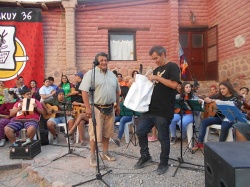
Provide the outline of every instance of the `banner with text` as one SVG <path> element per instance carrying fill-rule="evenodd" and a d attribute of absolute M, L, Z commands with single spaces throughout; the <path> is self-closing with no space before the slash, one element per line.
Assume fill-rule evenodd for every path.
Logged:
<path fill-rule="evenodd" d="M 43 37 L 42 18 L 41 9 L 21 8 L 0 8 L 0 80 L 5 82 L 5 87 L 10 88 L 15 86 L 17 76 L 21 76 L 24 77 L 25 85 L 29 86 L 30 80 L 36 80 L 41 87 L 44 77 L 44 50 Z"/>

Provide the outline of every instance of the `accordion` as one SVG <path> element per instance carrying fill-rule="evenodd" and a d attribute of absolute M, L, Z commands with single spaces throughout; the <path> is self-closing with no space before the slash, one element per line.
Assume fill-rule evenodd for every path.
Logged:
<path fill-rule="evenodd" d="M 34 106 L 35 100 L 34 98 L 28 99 L 29 98 L 24 98 L 22 104 L 22 113 L 27 115 L 30 114 L 34 114 Z"/>

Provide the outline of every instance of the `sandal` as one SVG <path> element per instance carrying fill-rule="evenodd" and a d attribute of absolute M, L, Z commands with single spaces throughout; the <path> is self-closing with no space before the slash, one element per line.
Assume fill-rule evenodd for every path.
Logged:
<path fill-rule="evenodd" d="M 79 144 L 82 146 L 86 146 L 86 141 L 85 143 L 84 141 Z"/>

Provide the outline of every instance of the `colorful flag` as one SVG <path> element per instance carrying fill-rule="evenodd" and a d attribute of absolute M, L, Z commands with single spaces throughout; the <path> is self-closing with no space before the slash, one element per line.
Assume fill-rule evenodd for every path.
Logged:
<path fill-rule="evenodd" d="M 179 45 L 179 49 L 180 63 L 181 73 L 181 77 L 184 79 L 186 79 L 186 70 L 188 66 L 184 53 L 180 44 Z"/>

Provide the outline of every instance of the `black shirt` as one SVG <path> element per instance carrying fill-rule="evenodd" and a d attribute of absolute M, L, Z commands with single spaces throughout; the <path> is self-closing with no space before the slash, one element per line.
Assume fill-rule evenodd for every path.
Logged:
<path fill-rule="evenodd" d="M 175 102 L 176 90 L 164 85 L 160 82 L 155 82 L 155 84 L 151 99 L 151 102 L 149 108 L 148 114 L 161 117 L 165 117 L 171 119 L 172 119 L 174 114 Z M 154 75 L 157 75 L 169 80 L 173 81 L 180 82 L 180 70 L 177 64 L 172 62 L 168 62 L 168 63 L 162 66 L 156 68 L 153 72 Z"/>
<path fill-rule="evenodd" d="M 81 90 L 79 90 L 79 85 L 80 87 L 81 82 L 78 82 L 75 86 L 75 91 L 78 91 L 78 94 L 74 95 L 71 96 L 71 102 L 73 103 L 75 101 L 81 103 L 83 103 L 81 92 Z"/>

